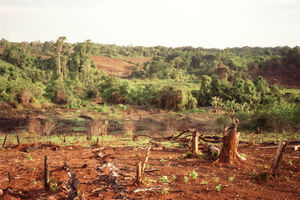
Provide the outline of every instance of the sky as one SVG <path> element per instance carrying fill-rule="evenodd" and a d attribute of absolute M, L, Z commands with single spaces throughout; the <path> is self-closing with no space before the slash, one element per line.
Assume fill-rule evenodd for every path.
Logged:
<path fill-rule="evenodd" d="M 25 41 L 29 42 L 38 40 L 43 41 L 54 41 L 61 36 L 66 36 L 68 42 L 75 43 L 89 39 L 96 43 L 108 44 L 142 46 L 164 46 L 171 47 L 188 46 L 210 48 L 219 48 L 253 46 L 265 47 L 286 46 L 300 46 L 300 0 L 0 0 L 0 38 L 18 42 Z"/>

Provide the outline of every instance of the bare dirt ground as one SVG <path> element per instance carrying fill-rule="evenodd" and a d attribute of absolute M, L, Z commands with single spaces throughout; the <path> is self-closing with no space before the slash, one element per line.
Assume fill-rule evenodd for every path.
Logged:
<path fill-rule="evenodd" d="M 289 88 L 299 88 L 300 86 L 300 69 L 274 69 L 270 70 L 265 70 L 258 73 L 254 76 L 262 75 L 264 79 L 266 79 L 269 84 L 275 84 L 283 86 Z"/>
<path fill-rule="evenodd" d="M 107 71 L 108 74 L 111 75 L 120 77 L 127 76 L 131 74 L 131 70 L 137 65 L 142 67 L 145 62 L 150 62 L 152 58 L 146 57 L 140 57 L 136 58 L 130 57 L 125 57 L 121 59 L 112 58 L 104 56 L 96 55 L 92 55 L 91 58 L 96 64 L 99 69 Z M 130 61 L 131 62 L 126 62 L 126 61 Z"/>
<path fill-rule="evenodd" d="M 241 146 L 238 150 L 246 155 L 247 161 L 234 165 L 225 165 L 216 164 L 206 156 L 199 158 L 183 158 L 182 155 L 188 151 L 184 149 L 172 149 L 156 147 L 151 150 L 149 159 L 142 185 L 135 185 L 135 173 L 138 153 L 144 154 L 145 150 L 132 147 L 103 147 L 101 151 L 102 155 L 110 155 L 109 162 L 117 168 L 117 172 L 120 176 L 113 180 L 109 176 L 106 169 L 99 169 L 105 163 L 93 153 L 94 148 L 84 148 L 79 145 L 61 147 L 53 144 L 32 151 L 28 153 L 21 151 L 25 146 L 20 146 L 4 149 L 0 152 L 0 187 L 4 192 L 0 199 L 66 199 L 67 195 L 66 184 L 69 178 L 63 166 L 66 161 L 71 168 L 71 172 L 75 173 L 80 182 L 79 191 L 88 199 L 300 199 L 300 152 L 288 148 L 285 153 L 279 171 L 279 176 L 275 178 L 265 179 L 259 173 L 268 170 L 276 148 L 273 146 L 267 147 L 252 145 Z M 43 187 L 44 173 L 43 164 L 45 155 L 49 156 L 50 163 L 51 191 L 45 191 Z M 154 187 L 158 189 L 146 192 L 134 192 L 136 188 Z M 194 179 L 188 174 L 194 170 L 199 176 Z M 161 181 L 163 176 L 167 176 L 170 182 L 165 184 Z M 16 192 L 15 196 L 6 191 L 7 187 Z M 11 173 L 12 179 L 9 184 L 7 172 Z M 185 177 L 189 178 L 187 182 L 183 181 Z M 163 194 L 163 189 L 168 194 Z"/>
<path fill-rule="evenodd" d="M 99 69 L 107 71 L 108 74 L 111 75 L 121 77 L 130 75 L 131 71 L 132 68 L 136 66 L 135 65 L 131 63 L 126 62 L 118 59 L 106 57 L 107 56 L 92 55 L 91 58 L 96 64 Z"/>
<path fill-rule="evenodd" d="M 0 198 L 5 200 L 18 199 L 66 199 L 68 193 L 66 185 L 69 179 L 67 172 L 63 167 L 65 162 L 70 166 L 71 172 L 75 173 L 80 183 L 79 188 L 80 194 L 84 194 L 85 199 L 300 199 L 300 151 L 294 151 L 290 144 L 284 154 L 278 170 L 279 176 L 270 179 L 264 172 L 269 172 L 276 149 L 276 144 L 267 146 L 241 143 L 238 151 L 248 159 L 244 162 L 233 165 L 215 163 L 203 145 L 199 144 L 202 154 L 196 158 L 185 158 L 185 154 L 190 151 L 187 139 L 180 147 L 169 145 L 173 142 L 161 140 L 157 141 L 141 136 L 132 144 L 132 138 L 124 136 L 124 129 L 121 134 L 114 134 L 114 140 L 101 142 L 95 147 L 93 142 L 86 146 L 86 141 L 75 140 L 70 144 L 58 145 L 51 141 L 40 141 L 43 143 L 24 143 L 21 137 L 21 144 L 17 145 L 15 141 L 11 142 L 13 135 L 9 135 L 6 148 L 0 148 L 0 189 L 4 191 Z M 18 111 L 10 110 L 1 112 L 2 118 L 6 120 L 1 124 L 2 132 L 14 133 L 19 130 L 15 127 L 25 127 L 28 112 L 39 118 L 66 116 L 70 119 L 83 114 L 88 115 L 93 113 L 79 112 L 58 108 L 46 110 L 26 110 Z M 157 110 L 128 109 L 121 120 L 139 121 L 142 131 L 160 132 L 166 123 L 161 124 L 166 118 L 162 117 L 168 113 Z M 180 121 L 186 122 L 179 126 L 195 125 L 200 126 L 208 121 L 204 118 L 208 113 L 197 115 L 191 113 L 188 117 L 178 116 L 169 116 L 170 121 L 175 121 L 171 125 Z M 144 158 L 146 149 L 151 146 L 151 150 L 144 177 L 142 178 L 143 184 L 135 185 L 136 169 L 136 163 Z M 50 161 L 50 191 L 44 191 L 44 158 L 46 154 Z M 58 123 L 65 122 L 66 130 L 77 124 L 62 120 Z M 117 177 L 112 177 L 110 165 L 116 168 Z M 137 192 L 135 189 L 153 187 L 151 191 L 143 191 Z M 194 171 L 198 174 L 197 178 L 193 179 L 189 174 Z M 206 125 L 199 130 L 204 131 L 210 127 Z M 7 125 L 11 123 L 6 119 L 11 119 L 12 127 Z M 151 128 L 144 131 L 143 127 Z M 140 122 L 139 115 L 143 116 Z M 7 176 L 10 172 L 10 180 Z"/>

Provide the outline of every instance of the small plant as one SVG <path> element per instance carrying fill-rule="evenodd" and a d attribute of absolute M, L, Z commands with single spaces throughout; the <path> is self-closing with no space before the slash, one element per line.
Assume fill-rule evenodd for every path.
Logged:
<path fill-rule="evenodd" d="M 27 158 L 28 160 L 32 160 L 32 156 L 29 154 L 28 153 Z"/>
<path fill-rule="evenodd" d="M 167 195 L 169 192 L 169 188 L 163 188 L 162 193 L 163 195 Z"/>
<path fill-rule="evenodd" d="M 220 192 L 222 188 L 222 185 L 220 184 L 215 187 L 215 188 L 217 192 Z"/>
<path fill-rule="evenodd" d="M 160 159 L 161 164 L 162 163 L 165 163 L 167 161 L 164 159 Z"/>
<path fill-rule="evenodd" d="M 219 182 L 219 177 L 217 177 L 213 180 L 216 182 Z"/>
<path fill-rule="evenodd" d="M 244 154 L 240 154 L 241 157 L 245 159 L 246 159 L 246 155 Z"/>
<path fill-rule="evenodd" d="M 57 182 L 54 178 L 51 178 L 50 181 L 50 190 L 53 192 L 58 192 L 59 190 L 59 186 Z"/>
<path fill-rule="evenodd" d="M 194 171 L 193 171 L 189 173 L 189 176 L 191 176 L 193 180 L 197 179 L 198 173 Z"/>
<path fill-rule="evenodd" d="M 230 181 L 232 181 L 236 178 L 232 177 L 228 177 L 229 182 Z"/>
<path fill-rule="evenodd" d="M 161 181 L 163 183 L 169 183 L 170 181 L 167 176 L 162 176 Z"/>
<path fill-rule="evenodd" d="M 150 167 L 150 166 L 147 162 L 145 165 L 146 170 L 147 169 L 151 168 Z"/>
<path fill-rule="evenodd" d="M 266 164 L 264 166 L 265 169 L 270 169 L 270 166 Z"/>
<path fill-rule="evenodd" d="M 177 177 L 175 176 L 177 175 L 172 175 L 171 177 L 173 181 L 175 181 Z"/>
<path fill-rule="evenodd" d="M 290 158 L 287 162 L 290 166 L 293 166 L 293 162 Z"/>
<path fill-rule="evenodd" d="M 202 180 L 200 184 L 203 185 L 207 185 L 208 183 L 208 181 Z"/>
<path fill-rule="evenodd" d="M 148 185 L 152 183 L 156 183 L 158 182 L 154 179 L 148 178 L 144 178 L 143 183 L 147 185 Z"/>
<path fill-rule="evenodd" d="M 189 181 L 188 177 L 184 176 L 184 182 L 187 183 L 188 183 L 188 179 Z"/>

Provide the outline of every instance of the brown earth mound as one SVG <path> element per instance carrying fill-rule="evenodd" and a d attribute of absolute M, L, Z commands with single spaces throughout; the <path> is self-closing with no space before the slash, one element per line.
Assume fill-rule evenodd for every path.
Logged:
<path fill-rule="evenodd" d="M 272 69 L 270 70 L 264 70 L 255 74 L 254 77 L 256 77 L 260 75 L 263 76 L 264 80 L 265 78 L 269 84 L 275 84 L 283 86 L 289 88 L 300 88 L 300 69 Z"/>

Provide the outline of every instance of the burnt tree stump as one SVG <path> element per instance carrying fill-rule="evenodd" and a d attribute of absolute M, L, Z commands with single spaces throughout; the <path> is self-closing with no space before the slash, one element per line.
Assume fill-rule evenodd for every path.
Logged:
<path fill-rule="evenodd" d="M 48 158 L 47 154 L 45 157 L 44 164 L 44 184 L 45 182 L 44 186 L 46 191 L 49 191 L 50 189 L 50 184 L 49 171 Z"/>
<path fill-rule="evenodd" d="M 221 162 L 228 163 L 232 164 L 238 160 L 240 161 L 244 161 L 246 159 L 242 157 L 241 157 L 238 152 L 238 150 L 237 152 L 240 135 L 239 131 L 238 133 L 237 130 L 237 129 L 239 122 L 238 118 L 235 122 L 233 122 L 231 127 L 229 128 L 225 127 L 224 130 L 223 144 L 222 149 L 220 153 L 220 155 L 217 161 L 217 162 Z"/>

